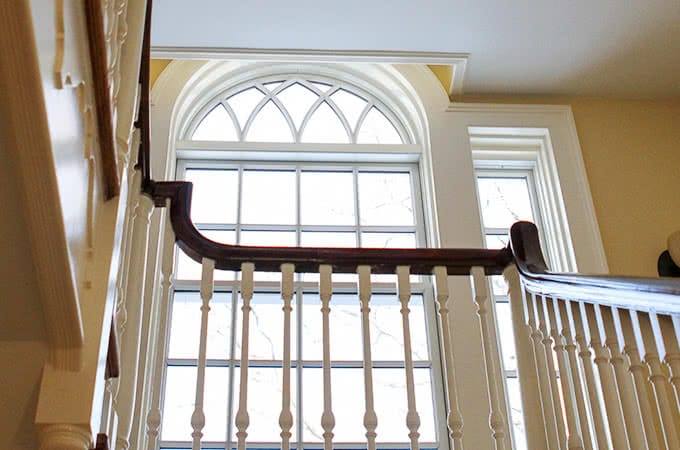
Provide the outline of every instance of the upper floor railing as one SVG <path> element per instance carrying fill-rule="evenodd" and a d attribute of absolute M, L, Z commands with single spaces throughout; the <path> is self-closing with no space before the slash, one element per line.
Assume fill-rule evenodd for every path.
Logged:
<path fill-rule="evenodd" d="M 369 311 L 372 294 L 371 274 L 396 274 L 396 292 L 401 306 L 407 412 L 405 417 L 407 441 L 414 450 L 419 447 L 419 422 L 411 346 L 409 305 L 412 295 L 409 275 L 431 276 L 436 298 L 448 426 L 453 449 L 461 449 L 466 441 L 459 402 L 454 360 L 454 336 L 450 315 L 449 277 L 469 276 L 481 335 L 480 352 L 483 357 L 491 436 L 496 449 L 512 448 L 495 314 L 490 312 L 492 303 L 487 276 L 503 274 L 508 282 L 520 388 L 527 442 L 530 449 L 680 449 L 680 283 L 676 280 L 552 273 L 546 268 L 535 225 L 521 221 L 512 227 L 509 247 L 502 249 L 378 249 L 253 247 L 218 244 L 202 236 L 190 219 L 192 183 L 152 181 L 149 170 L 149 60 L 150 54 L 149 7 L 147 17 L 141 76 L 142 92 L 138 124 L 142 136 L 138 165 L 143 175 L 142 189 L 158 207 L 169 207 L 162 253 L 163 304 L 166 309 L 172 294 L 172 278 L 175 244 L 202 266 L 199 343 L 191 440 L 194 449 L 201 448 L 205 421 L 204 400 L 209 309 L 213 298 L 215 269 L 239 271 L 242 308 L 239 403 L 234 421 L 238 450 L 246 449 L 249 423 L 248 373 L 249 367 L 248 344 L 255 271 L 279 272 L 283 313 L 283 349 L 280 424 L 281 448 L 289 450 L 293 423 L 291 408 L 291 320 L 294 273 L 318 273 L 322 320 L 323 411 L 320 417 L 325 450 L 332 450 L 335 423 L 332 404 L 329 335 L 334 273 L 358 273 L 358 309 L 362 323 L 364 422 L 367 449 L 376 449 L 378 417 L 375 412 Z M 146 427 L 151 448 L 157 448 L 161 421 L 161 392 L 153 392 Z M 164 351 L 155 351 L 161 366 Z"/>

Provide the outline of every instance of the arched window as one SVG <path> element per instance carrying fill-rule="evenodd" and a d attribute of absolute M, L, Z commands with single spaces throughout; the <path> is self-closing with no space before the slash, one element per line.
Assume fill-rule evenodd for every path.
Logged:
<path fill-rule="evenodd" d="M 205 141 L 307 143 L 364 144 L 407 144 L 408 138 L 397 120 L 379 100 L 354 86 L 333 79 L 317 77 L 269 77 L 229 89 L 207 105 L 195 118 L 187 136 L 191 140 Z"/>
<path fill-rule="evenodd" d="M 192 221 L 206 237 L 227 244 L 287 246 L 403 248 L 425 246 L 426 240 L 418 160 L 421 149 L 400 119 L 401 113 L 388 107 L 382 92 L 365 89 L 338 77 L 281 73 L 230 84 L 230 79 L 187 120 L 177 142 L 177 178 L 193 182 Z M 192 387 L 195 383 L 200 310 L 199 281 L 201 266 L 178 251 L 163 379 L 157 388 L 164 388 L 160 448 L 185 448 L 191 441 Z M 203 441 L 220 448 L 235 447 L 234 413 L 238 408 L 240 348 L 241 301 L 238 292 L 238 273 L 215 271 L 217 293 L 212 301 L 209 321 L 205 394 L 206 424 Z M 276 448 L 279 444 L 279 422 L 282 375 L 282 314 L 276 274 L 257 273 L 249 347 L 248 447 Z M 356 275 L 334 275 L 337 291 L 331 307 L 331 367 L 335 445 L 365 449 L 363 370 L 360 313 Z M 372 302 L 371 324 L 375 405 L 379 423 L 378 448 L 409 448 L 409 438 L 406 423 L 406 390 L 400 308 L 393 276 L 376 276 Z M 322 447 L 321 318 L 317 275 L 298 275 L 294 302 L 293 373 L 294 446 L 299 449 Z M 446 440 L 445 423 L 442 382 L 432 295 L 424 279 L 414 276 L 411 306 L 411 331 L 422 448 L 437 448 Z"/>

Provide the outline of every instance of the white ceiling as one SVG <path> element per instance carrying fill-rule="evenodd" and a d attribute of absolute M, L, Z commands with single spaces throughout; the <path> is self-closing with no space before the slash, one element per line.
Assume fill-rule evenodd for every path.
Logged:
<path fill-rule="evenodd" d="M 152 44 L 155 48 L 168 47 L 271 49 L 298 49 L 445 52 L 469 54 L 464 89 L 466 94 L 557 94 L 629 97 L 680 97 L 680 0 L 350 0 L 331 2 L 304 0 L 279 1 L 273 0 L 161 0 L 154 3 Z"/>

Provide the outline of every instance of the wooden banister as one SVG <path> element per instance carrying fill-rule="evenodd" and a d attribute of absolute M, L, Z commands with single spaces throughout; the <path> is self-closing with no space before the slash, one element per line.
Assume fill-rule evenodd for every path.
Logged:
<path fill-rule="evenodd" d="M 227 270 L 239 270 L 244 261 L 255 263 L 255 270 L 279 272 L 282 263 L 294 263 L 296 272 L 318 272 L 319 266 L 323 264 L 332 265 L 334 273 L 355 273 L 358 265 L 370 265 L 374 274 L 395 274 L 397 265 L 409 265 L 411 274 L 431 274 L 435 266 L 445 266 L 449 275 L 469 275 L 471 268 L 475 266 L 484 267 L 486 275 L 500 274 L 512 259 L 508 249 L 493 250 L 483 249 L 389 249 L 348 248 L 252 247 L 219 244 L 206 238 L 196 229 L 191 221 L 190 215 L 192 184 L 187 182 L 152 182 L 153 199 L 157 207 L 165 206 L 165 199 L 171 199 L 171 221 L 179 247 L 189 256 L 199 263 L 204 258 L 214 259 L 216 269 Z"/>
<path fill-rule="evenodd" d="M 680 281 L 667 278 L 646 278 L 640 277 L 554 273 L 549 271 L 541 250 L 538 231 L 532 222 L 517 222 L 512 227 L 510 233 L 510 246 L 514 260 L 527 286 L 536 292 L 545 295 L 563 298 L 573 298 L 588 299 L 595 303 L 632 309 L 653 310 L 660 313 L 673 314 L 680 314 Z"/>
<path fill-rule="evenodd" d="M 109 199 L 118 195 L 120 191 L 120 183 L 118 172 L 114 131 L 114 123 L 111 96 L 111 83 L 109 78 L 104 20 L 101 0 L 85 0 L 85 7 L 88 35 L 89 50 L 92 72 L 98 132 L 105 198 Z"/>

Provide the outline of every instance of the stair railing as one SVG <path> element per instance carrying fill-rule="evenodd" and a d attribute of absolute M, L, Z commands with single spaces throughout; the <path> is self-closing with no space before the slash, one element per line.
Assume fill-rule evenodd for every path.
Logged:
<path fill-rule="evenodd" d="M 508 276 L 523 407 L 528 420 L 538 420 L 546 427 L 543 435 L 533 436 L 535 448 L 574 449 L 680 449 L 678 422 L 680 407 L 680 284 L 678 280 L 549 273 L 541 252 L 537 230 L 534 224 L 519 221 L 511 228 L 511 246 L 518 273 Z"/>

